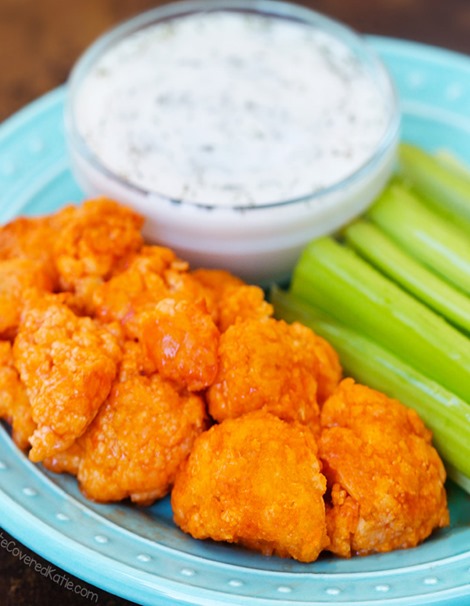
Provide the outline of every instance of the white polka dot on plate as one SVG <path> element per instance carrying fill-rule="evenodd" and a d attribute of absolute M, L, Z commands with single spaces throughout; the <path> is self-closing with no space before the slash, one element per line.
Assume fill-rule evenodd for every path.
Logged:
<path fill-rule="evenodd" d="M 193 569 L 189 568 L 182 568 L 180 571 L 180 573 L 184 576 L 190 577 L 195 575 L 195 571 Z"/>
<path fill-rule="evenodd" d="M 414 89 L 418 89 L 422 87 L 426 81 L 426 77 L 424 73 L 420 71 L 410 71 L 407 76 L 407 82 L 410 88 Z"/>
<path fill-rule="evenodd" d="M 448 85 L 445 90 L 445 96 L 447 100 L 452 101 L 457 100 L 463 96 L 464 89 L 461 83 L 455 82 Z"/>
<path fill-rule="evenodd" d="M 34 489 L 30 487 L 24 487 L 23 490 L 23 492 L 26 496 L 33 497 L 37 495 L 37 491 Z"/>
<path fill-rule="evenodd" d="M 109 542 L 109 540 L 106 536 L 97 534 L 94 538 L 96 542 L 101 544 L 105 544 Z"/>

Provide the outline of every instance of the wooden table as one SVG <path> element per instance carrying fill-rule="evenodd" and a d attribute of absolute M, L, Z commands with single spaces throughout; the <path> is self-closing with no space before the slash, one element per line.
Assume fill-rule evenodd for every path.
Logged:
<path fill-rule="evenodd" d="M 157 0 L 84 0 L 75 1 L 53 0 L 0 0 L 0 121 L 40 95 L 65 81 L 72 65 L 82 51 L 102 32 L 119 21 L 136 13 L 164 3 Z M 470 54 L 470 1 L 462 0 L 299 0 L 303 4 L 340 19 L 361 32 L 411 39 L 445 47 Z"/>
<path fill-rule="evenodd" d="M 0 122 L 42 94 L 65 82 L 71 66 L 83 50 L 103 31 L 127 17 L 163 3 L 156 0 L 0 0 Z M 340 19 L 361 32 L 415 40 L 470 54 L 470 1 L 464 0 L 299 0 L 300 3 Z M 128 603 L 65 573 L 74 588 L 84 588 L 90 591 L 88 598 L 76 594 L 72 590 L 53 582 L 45 575 L 40 574 L 12 554 L 14 546 L 40 561 L 47 567 L 49 563 L 42 560 L 1 529 L 1 515 L 0 511 L 0 603 L 4 606 L 35 606 L 43 604 L 80 606 L 97 603 L 103 606 L 121 606 Z M 54 566 L 56 572 L 61 573 L 60 569 Z M 7 542 L 11 549 L 3 547 Z"/>

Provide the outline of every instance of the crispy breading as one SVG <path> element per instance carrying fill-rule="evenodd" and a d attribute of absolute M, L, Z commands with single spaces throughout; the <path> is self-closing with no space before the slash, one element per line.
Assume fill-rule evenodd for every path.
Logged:
<path fill-rule="evenodd" d="M 213 269 L 199 268 L 191 272 L 191 277 L 201 285 L 203 286 L 206 292 L 206 302 L 209 310 L 218 328 L 222 331 L 220 316 L 223 295 L 226 289 L 233 287 L 239 287 L 245 284 L 241 279 L 227 271 L 219 269 Z"/>
<path fill-rule="evenodd" d="M 217 269 L 199 268 L 192 271 L 191 274 L 195 279 L 208 289 L 215 294 L 216 299 L 220 298 L 227 287 L 240 286 L 245 285 L 244 281 L 240 278 L 225 270 Z"/>
<path fill-rule="evenodd" d="M 193 274 L 189 271 L 189 267 L 184 271 L 172 265 L 166 272 L 164 276 L 167 287 L 167 296 L 176 299 L 184 299 L 188 301 L 203 302 L 207 310 L 211 315 L 214 321 L 217 321 L 218 310 L 214 300 L 213 295 L 209 288 L 195 278 Z"/>
<path fill-rule="evenodd" d="M 95 316 L 105 322 L 116 320 L 122 324 L 127 336 L 131 338 L 138 338 L 140 334 L 139 328 L 140 314 L 145 311 L 152 308 L 163 299 L 170 297 L 174 299 L 191 301 L 196 302 L 203 301 L 207 304 L 212 303 L 208 290 L 189 273 L 187 263 L 179 259 L 170 249 L 157 246 L 144 246 L 139 252 L 131 258 L 123 269 L 107 281 L 99 285 L 94 289 L 91 307 Z"/>
<path fill-rule="evenodd" d="M 128 336 L 133 338 L 139 335 L 136 326 L 136 318 L 140 312 L 155 304 L 167 295 L 167 289 L 163 273 L 174 263 L 180 264 L 173 252 L 166 248 L 153 246 L 155 247 L 143 247 L 141 251 L 130 259 L 122 271 L 117 273 L 107 281 L 99 285 L 94 291 L 92 297 L 92 306 L 94 315 L 102 321 L 107 322 L 117 321 L 122 324 Z"/>
<path fill-rule="evenodd" d="M 327 544 L 323 495 L 327 486 L 316 455 L 317 448 L 313 435 L 307 427 L 297 423 L 287 423 L 264 411 L 256 411 L 214 426 L 197 438 L 188 460 L 177 475 L 171 499 L 176 525 L 195 538 L 238 543 L 267 555 L 275 554 L 281 557 L 291 557 L 304 562 L 314 561 Z"/>
<path fill-rule="evenodd" d="M 231 325 L 244 320 L 252 319 L 257 320 L 271 317 L 274 312 L 273 306 L 266 301 L 263 290 L 260 287 L 252 285 L 242 285 L 240 286 L 233 286 L 225 288 L 219 302 L 219 319 L 218 324 L 221 332 L 225 332 Z"/>
<path fill-rule="evenodd" d="M 318 434 L 319 428 L 319 409 L 317 394 L 319 365 L 316 352 L 317 346 L 316 336 L 311 330 L 298 323 L 289 324 L 271 318 L 243 320 L 231 326 L 221 335 L 219 350 L 219 371 L 213 384 L 209 387 L 207 395 L 210 414 L 218 421 L 239 416 L 252 410 L 264 409 L 287 421 L 298 421 L 311 426 Z"/>
<path fill-rule="evenodd" d="M 58 286 L 58 277 L 53 254 L 53 245 L 57 233 L 60 229 L 60 223 L 55 215 L 44 217 L 19 217 L 0 227 L 0 259 L 4 260 L 11 259 L 28 259 L 42 266 L 43 270 L 48 274 L 54 289 Z"/>
<path fill-rule="evenodd" d="M 269 317 L 273 315 L 273 306 L 266 301 L 263 290 L 259 286 L 245 284 L 241 279 L 224 270 L 206 269 L 199 269 L 192 272 L 192 276 L 209 290 L 209 307 L 213 312 L 213 316 L 221 332 L 225 332 L 230 325 L 242 320 Z"/>
<path fill-rule="evenodd" d="M 23 384 L 20 379 L 18 372 L 14 364 L 12 346 L 9 341 L 0 341 L 0 418 L 6 420 L 12 427 L 12 435 L 13 439 L 19 448 L 26 451 L 30 446 L 29 439 L 36 428 L 36 425 L 32 418 L 31 410 L 31 406 Z"/>
<path fill-rule="evenodd" d="M 317 362 L 317 399 L 321 406 L 333 393 L 339 384 L 342 378 L 342 369 L 338 354 L 333 348 L 330 343 L 320 336 L 314 333 L 312 347 L 314 351 Z"/>
<path fill-rule="evenodd" d="M 0 228 L 0 417 L 12 426 L 12 436 L 17 445 L 52 472 L 75 474 L 85 497 L 101 502 L 128 500 L 147 506 L 171 491 L 175 523 L 196 538 L 237 543 L 262 553 L 311 562 L 325 549 L 344 557 L 415 546 L 449 521 L 444 483 L 445 469 L 431 442 L 432 437 L 415 412 L 380 393 L 343 378 L 338 355 L 326 341 L 298 322 L 290 324 L 273 318 L 273 307 L 264 299 L 264 290 L 220 269 L 193 270 L 169 248 L 142 243 L 142 216 L 110 199 L 98 198 L 41 218 L 19 218 Z"/>
<path fill-rule="evenodd" d="M 183 299 L 165 298 L 153 307 L 140 315 L 140 339 L 147 357 L 163 377 L 176 382 L 191 391 L 200 391 L 212 384 L 217 372 L 218 364 L 219 333 L 203 300 L 194 302 Z"/>
<path fill-rule="evenodd" d="M 15 365 L 18 369 L 32 407 L 32 415 L 37 427 L 30 440 L 32 447 L 30 454 L 31 460 L 38 461 L 68 448 L 85 430 L 108 395 L 114 378 L 121 353 L 118 340 L 113 332 L 99 325 L 90 318 L 76 316 L 62 301 L 61 295 L 44 295 L 33 300 L 28 301 L 13 348 Z"/>
<path fill-rule="evenodd" d="M 51 456 L 44 459 L 41 463 L 48 469 L 56 473 L 68 473 L 76 476 L 79 471 L 80 463 L 84 453 L 86 435 L 89 427 L 86 432 L 81 436 L 68 448 L 64 451 L 56 453 Z M 146 361 L 140 344 L 135 341 L 125 340 L 122 344 L 122 358 L 119 364 L 118 374 L 115 380 L 123 383 L 128 380 L 137 376 L 146 374 Z"/>
<path fill-rule="evenodd" d="M 54 284 L 50 274 L 41 262 L 26 258 L 14 258 L 10 259 L 0 260 L 0 338 L 13 338 L 17 330 L 21 315 L 21 310 L 30 290 L 37 291 L 50 292 L 54 289 Z"/>
<path fill-rule="evenodd" d="M 57 452 L 41 461 L 42 465 L 49 470 L 55 473 L 67 473 L 76 476 L 78 472 L 83 453 L 83 445 L 85 433 L 81 437 L 74 441 L 72 445 L 65 450 L 60 452 Z"/>
<path fill-rule="evenodd" d="M 200 396 L 180 390 L 157 374 L 145 376 L 138 373 L 135 348 L 131 345 L 129 349 L 118 380 L 114 383 L 111 393 L 80 442 L 83 446 L 77 471 L 81 489 L 87 497 L 97 501 L 115 501 L 130 497 L 132 501 L 141 504 L 148 504 L 166 495 L 173 483 L 177 469 L 189 454 L 194 440 L 207 426 L 207 418 L 204 401 Z"/>
<path fill-rule="evenodd" d="M 394 549 L 414 547 L 428 537 L 434 529 L 446 526 L 449 521 L 444 485 L 445 471 L 442 463 L 431 443 L 431 435 L 415 412 L 383 394 L 359 384 L 346 378 L 323 406 L 321 415 L 322 431 L 319 443 L 319 452 L 330 493 L 327 509 L 328 530 L 331 543 L 329 550 L 340 556 L 390 551 Z"/>
<path fill-rule="evenodd" d="M 140 231 L 143 224 L 143 218 L 134 211 L 107 198 L 97 198 L 76 206 L 68 206 L 57 214 L 57 219 L 63 227 L 56 233 L 53 245 L 55 262 L 59 275 L 61 289 L 76 292 L 89 290 L 86 286 L 90 280 L 93 284 L 110 277 L 118 264 L 124 262 L 128 256 L 139 250 L 143 244 L 143 239 Z"/>

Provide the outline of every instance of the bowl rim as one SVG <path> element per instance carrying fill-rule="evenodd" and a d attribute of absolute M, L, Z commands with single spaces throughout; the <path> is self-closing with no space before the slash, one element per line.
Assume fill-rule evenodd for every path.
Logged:
<path fill-rule="evenodd" d="M 258 212 L 269 209 L 306 204 L 315 204 L 315 200 L 323 200 L 355 185 L 379 168 L 392 147 L 397 144 L 401 128 L 401 116 L 398 92 L 392 77 L 376 50 L 368 43 L 366 37 L 344 23 L 308 7 L 282 0 L 176 0 L 143 12 L 120 23 L 101 34 L 79 57 L 72 68 L 66 83 L 64 115 L 64 125 L 69 148 L 94 169 L 119 186 L 127 190 L 134 196 L 165 199 L 173 205 L 189 206 L 215 212 L 219 210 L 227 211 Z M 344 43 L 346 47 L 367 60 L 368 71 L 381 82 L 380 89 L 386 91 L 385 97 L 389 106 L 388 122 L 372 154 L 350 174 L 335 183 L 299 196 L 267 203 L 224 205 L 211 204 L 184 198 L 173 198 L 154 189 L 148 189 L 122 177 L 106 166 L 90 148 L 80 133 L 74 117 L 74 104 L 81 82 L 95 62 L 117 43 L 130 35 L 164 21 L 200 13 L 213 13 L 222 11 L 260 14 L 310 25 L 326 31 Z"/>

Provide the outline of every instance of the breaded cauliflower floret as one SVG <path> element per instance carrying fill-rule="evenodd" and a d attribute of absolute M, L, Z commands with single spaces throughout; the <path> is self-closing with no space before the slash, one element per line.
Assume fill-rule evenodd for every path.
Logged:
<path fill-rule="evenodd" d="M 27 259 L 41 266 L 42 271 L 47 273 L 54 289 L 58 286 L 58 277 L 53 256 L 53 248 L 56 237 L 61 228 L 61 224 L 54 215 L 45 217 L 19 217 L 0 227 L 0 259 L 4 260 L 13 259 Z"/>
<path fill-rule="evenodd" d="M 31 461 L 38 461 L 68 448 L 85 430 L 108 395 L 115 376 L 121 353 L 117 337 L 108 329 L 100 326 L 90 318 L 78 317 L 63 303 L 60 295 L 44 295 L 27 303 L 14 345 L 14 360 L 32 406 L 32 415 L 37 427 L 30 440 L 32 445 L 30 456 Z"/>
<path fill-rule="evenodd" d="M 207 394 L 210 414 L 218 421 L 239 416 L 252 410 L 264 409 L 287 421 L 299 421 L 310 426 L 318 432 L 319 425 L 318 384 L 321 366 L 317 355 L 318 343 L 316 335 L 308 328 L 298 323 L 289 324 L 271 318 L 243 320 L 231 326 L 221 335 L 219 351 L 219 371 Z"/>
<path fill-rule="evenodd" d="M 93 292 L 91 308 L 94 316 L 105 322 L 119 321 L 122 325 L 128 338 L 139 338 L 139 329 L 140 315 L 147 310 L 152 309 L 157 303 L 166 298 L 196 302 L 204 301 L 212 315 L 210 307 L 213 303 L 209 289 L 193 277 L 189 271 L 188 263 L 180 259 L 168 248 L 156 246 L 145 246 L 129 260 L 121 270 L 116 272 L 109 280 L 97 286 Z"/>
<path fill-rule="evenodd" d="M 129 260 L 125 267 L 114 275 L 107 281 L 97 286 L 92 295 L 92 304 L 93 314 L 103 322 L 117 321 L 121 323 L 128 337 L 133 338 L 138 337 L 137 322 L 138 315 L 145 309 L 154 305 L 163 298 L 167 297 L 167 288 L 164 277 L 165 271 L 174 264 L 180 265 L 181 263 L 170 249 L 164 247 L 146 246 L 137 254 Z"/>
<path fill-rule="evenodd" d="M 240 286 L 227 287 L 224 291 L 219 302 L 219 327 L 221 332 L 225 332 L 231 325 L 244 320 L 253 319 L 259 320 L 271 317 L 274 312 L 272 305 L 265 300 L 264 293 L 260 287 L 252 285 L 244 285 Z"/>
<path fill-rule="evenodd" d="M 59 452 L 43 460 L 42 463 L 47 469 L 56 473 L 68 473 L 76 476 L 79 471 L 80 463 L 84 454 L 84 447 L 87 431 L 82 436 L 75 441 L 67 450 Z M 122 358 L 119 366 L 118 377 L 114 380 L 123 383 L 140 375 L 146 375 L 145 358 L 140 343 L 128 340 L 123 342 L 122 349 Z"/>
<path fill-rule="evenodd" d="M 449 521 L 444 485 L 445 473 L 443 465 L 431 442 L 431 435 L 415 412 L 383 394 L 346 378 L 324 405 L 321 414 L 322 432 L 319 444 L 319 454 L 328 483 L 329 495 L 327 510 L 328 531 L 331 542 L 329 550 L 338 555 L 348 557 L 354 554 L 364 555 L 375 552 L 385 552 L 395 549 L 414 547 L 428 537 L 434 529 L 446 526 Z"/>
<path fill-rule="evenodd" d="M 78 473 L 80 464 L 83 454 L 83 444 L 86 433 L 75 441 L 70 447 L 63 451 L 57 452 L 41 461 L 42 465 L 47 469 L 55 473 L 67 473 L 76 476 Z"/>
<path fill-rule="evenodd" d="M 218 367 L 219 332 L 203 300 L 195 302 L 170 298 L 165 298 L 140 316 L 140 338 L 146 356 L 162 376 L 179 384 L 191 391 L 201 391 L 214 382 Z"/>
<path fill-rule="evenodd" d="M 308 428 L 297 423 L 287 423 L 262 410 L 217 424 L 197 438 L 188 460 L 177 475 L 171 499 L 175 523 L 184 531 L 196 538 L 238 543 L 267 555 L 275 554 L 281 557 L 291 557 L 304 562 L 314 561 L 327 543 L 323 495 L 327 486 L 316 455 L 317 448 L 313 435 Z"/>
<path fill-rule="evenodd" d="M 177 469 L 189 454 L 195 438 L 207 427 L 207 417 L 203 400 L 197 395 L 177 390 L 175 386 L 157 374 L 148 377 L 137 373 L 135 353 L 131 343 L 121 369 L 120 378 L 113 386 L 110 396 L 81 440 L 82 450 L 77 472 L 81 488 L 87 497 L 97 501 L 117 501 L 128 497 L 140 504 L 148 504 L 166 495 L 173 483 Z M 74 452 L 62 465 L 73 463 Z"/>
<path fill-rule="evenodd" d="M 313 332 L 313 348 L 317 362 L 317 398 L 320 405 L 324 403 L 336 389 L 342 378 L 342 369 L 338 355 L 329 342 Z"/>
<path fill-rule="evenodd" d="M 14 441 L 20 449 L 26 450 L 30 447 L 29 439 L 37 427 L 32 418 L 31 406 L 24 387 L 14 364 L 11 342 L 5 341 L 0 341 L 0 418 L 6 420 L 12 427 L 12 436 Z"/>
<path fill-rule="evenodd" d="M 215 299 L 219 299 L 222 295 L 224 290 L 230 287 L 242 286 L 246 283 L 242 279 L 225 270 L 217 269 L 198 268 L 192 271 L 191 274 L 195 279 L 212 292 L 214 293 Z"/>
<path fill-rule="evenodd" d="M 32 289 L 37 292 L 51 292 L 54 287 L 53 280 L 41 262 L 26 258 L 14 258 L 16 259 L 0 260 L 0 338 L 14 338 L 20 319 L 22 307 L 29 291 Z"/>
<path fill-rule="evenodd" d="M 205 286 L 210 293 L 211 300 L 210 309 L 215 310 L 213 315 L 221 332 L 225 332 L 229 326 L 241 320 L 266 318 L 273 315 L 273 307 L 265 299 L 263 290 L 257 286 L 245 284 L 241 279 L 224 270 L 206 269 L 199 269 L 192 272 L 192 276 L 198 281 Z"/>
<path fill-rule="evenodd" d="M 184 272 L 175 267 L 169 268 L 165 273 L 165 280 L 167 287 L 167 296 L 179 300 L 184 299 L 188 301 L 199 302 L 203 302 L 207 310 L 210 314 L 215 323 L 217 323 L 218 315 L 218 309 L 213 294 L 210 289 L 200 281 L 194 277 L 193 273 L 189 271 L 189 265 Z"/>
<path fill-rule="evenodd" d="M 126 207 L 106 198 L 89 200 L 78 206 L 69 206 L 58 212 L 56 220 L 63 224 L 62 229 L 55 235 L 54 246 L 54 257 L 60 280 L 61 289 L 81 294 L 86 300 L 92 295 L 88 292 L 103 280 L 108 279 L 116 269 L 116 266 L 142 247 L 143 239 L 140 231 L 143 223 L 143 218 L 135 212 Z"/>

